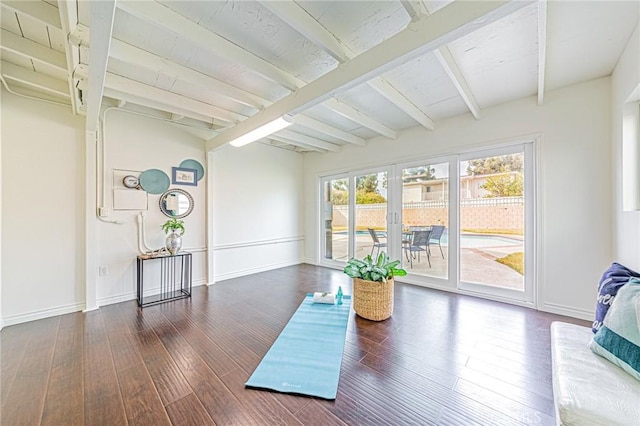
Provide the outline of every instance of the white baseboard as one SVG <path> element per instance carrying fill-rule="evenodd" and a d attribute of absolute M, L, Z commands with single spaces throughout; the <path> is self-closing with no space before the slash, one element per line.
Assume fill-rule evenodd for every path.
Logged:
<path fill-rule="evenodd" d="M 98 306 L 104 306 L 127 301 L 134 300 L 138 297 L 136 292 L 130 292 L 124 294 L 111 296 L 100 299 L 98 299 Z"/>
<path fill-rule="evenodd" d="M 593 321 L 595 317 L 595 311 L 590 311 L 578 309 L 571 307 L 563 305 L 545 302 L 538 309 L 545 312 L 581 319 L 589 321 Z"/>
<path fill-rule="evenodd" d="M 301 259 L 296 259 L 296 260 L 274 264 L 265 265 L 258 267 L 241 270 L 215 276 L 215 283 L 226 280 L 239 277 L 267 271 L 284 267 L 298 265 L 305 262 Z"/>
<path fill-rule="evenodd" d="M 137 292 L 130 292 L 124 294 L 106 297 L 98 300 L 99 306 L 104 306 L 112 304 L 124 302 L 137 299 Z M 208 284 L 207 283 L 207 280 L 204 278 L 192 281 L 192 288 Z M 151 295 L 154 289 L 150 289 L 149 291 Z"/>
<path fill-rule="evenodd" d="M 85 303 L 83 302 L 76 303 L 37 311 L 34 311 L 22 314 L 6 317 L 2 319 L 2 326 L 9 326 L 22 323 L 51 317 L 81 311 L 85 308 Z"/>

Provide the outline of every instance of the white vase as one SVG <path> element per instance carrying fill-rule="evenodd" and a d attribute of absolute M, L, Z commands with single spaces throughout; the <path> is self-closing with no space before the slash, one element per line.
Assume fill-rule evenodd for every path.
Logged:
<path fill-rule="evenodd" d="M 181 248 L 182 244 L 182 236 L 173 231 L 166 237 L 166 247 L 172 256 L 178 253 Z"/>

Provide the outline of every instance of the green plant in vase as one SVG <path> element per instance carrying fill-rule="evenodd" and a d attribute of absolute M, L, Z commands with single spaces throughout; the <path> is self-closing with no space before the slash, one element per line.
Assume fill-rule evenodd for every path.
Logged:
<path fill-rule="evenodd" d="M 343 272 L 352 278 L 359 278 L 368 281 L 381 282 L 386 283 L 388 279 L 391 279 L 395 276 L 407 276 L 406 270 L 396 267 L 400 264 L 400 260 L 391 261 L 385 251 L 380 253 L 375 263 L 369 254 L 362 260 L 353 258 L 349 260 Z"/>
<path fill-rule="evenodd" d="M 178 253 L 182 245 L 182 236 L 185 231 L 184 221 L 173 218 L 166 221 L 161 227 L 166 234 L 168 234 L 166 241 L 166 245 L 167 249 L 172 256 Z"/>
<path fill-rule="evenodd" d="M 392 315 L 394 302 L 394 277 L 407 275 L 406 270 L 396 267 L 400 264 L 399 260 L 391 261 L 385 252 L 380 252 L 375 262 L 369 254 L 362 260 L 353 258 L 349 260 L 343 272 L 353 279 L 353 307 L 357 315 L 363 318 L 375 321 L 385 320 Z"/>

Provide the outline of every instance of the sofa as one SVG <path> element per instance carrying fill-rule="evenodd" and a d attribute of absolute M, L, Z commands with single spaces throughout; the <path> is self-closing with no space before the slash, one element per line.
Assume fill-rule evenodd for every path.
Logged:
<path fill-rule="evenodd" d="M 556 410 L 557 425 L 573 425 L 604 426 L 623 425 L 636 426 L 640 425 L 640 382 L 617 366 L 602 357 L 597 355 L 589 348 L 589 344 L 594 335 L 591 328 L 563 322 L 553 322 L 551 326 L 551 339 L 554 401 Z"/>

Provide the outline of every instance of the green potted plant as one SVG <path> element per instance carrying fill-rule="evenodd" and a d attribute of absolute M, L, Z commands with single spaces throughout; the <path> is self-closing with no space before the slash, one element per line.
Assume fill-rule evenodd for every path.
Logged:
<path fill-rule="evenodd" d="M 166 239 L 166 245 L 167 249 L 172 256 L 179 252 L 182 245 L 182 236 L 185 232 L 184 221 L 173 218 L 166 221 L 161 227 L 164 231 L 168 235 Z"/>
<path fill-rule="evenodd" d="M 356 314 L 366 319 L 377 321 L 385 320 L 391 316 L 393 312 L 394 296 L 394 276 L 406 276 L 406 270 L 396 267 L 400 264 L 399 260 L 391 261 L 385 252 L 380 252 L 376 261 L 372 259 L 371 255 L 367 255 L 363 260 L 353 258 L 349 260 L 343 272 L 353 279 L 353 304 Z"/>

